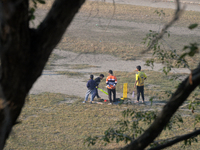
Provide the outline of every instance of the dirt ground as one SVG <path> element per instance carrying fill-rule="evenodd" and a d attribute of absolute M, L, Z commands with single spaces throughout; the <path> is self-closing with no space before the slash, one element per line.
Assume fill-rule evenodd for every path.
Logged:
<path fill-rule="evenodd" d="M 175 0 L 138 0 L 140 1 L 136 0 L 115 0 L 115 3 L 125 4 L 136 5 L 143 6 L 147 6 L 159 8 L 170 8 L 175 9 L 176 7 L 177 6 L 173 4 L 177 1 Z M 186 10 L 199 11 L 200 11 L 198 4 L 199 5 L 200 5 L 200 1 L 198 0 L 180 0 L 181 4 L 181 8 L 184 5 L 186 5 Z M 111 2 L 112 4 L 113 0 L 106 0 L 106 2 Z"/>
<path fill-rule="evenodd" d="M 133 72 L 133 71 L 137 65 L 141 65 L 143 69 L 152 69 L 144 65 L 145 63 L 142 59 L 130 60 L 127 61 L 120 58 L 109 55 L 101 54 L 81 54 L 68 51 L 56 48 L 53 53 L 61 57 L 61 58 L 54 62 L 53 69 L 49 70 L 44 70 L 42 75 L 37 81 L 31 89 L 30 94 L 38 94 L 43 92 L 47 92 L 60 93 L 70 95 L 75 95 L 80 97 L 84 97 L 86 92 L 86 81 L 89 77 L 88 74 L 106 72 L 111 69 L 114 71 L 122 71 Z M 88 17 L 85 17 L 78 13 L 73 22 L 68 29 L 65 36 L 68 35 L 75 37 L 89 38 L 101 41 L 102 38 L 117 42 L 121 39 L 125 39 L 130 43 L 134 42 L 132 38 L 133 34 L 128 30 L 124 29 L 130 28 L 136 32 L 140 31 L 145 33 L 151 29 L 157 29 L 161 26 L 155 24 L 151 24 L 133 22 L 127 21 L 113 20 L 109 23 L 110 27 L 118 26 L 118 30 L 115 28 L 110 28 L 104 32 L 101 28 L 98 28 L 99 20 L 98 16 L 94 16 L 88 20 Z M 175 8 L 175 3 L 167 1 L 139 0 L 125 0 L 120 2 L 121 3 L 135 5 L 156 7 L 165 8 Z M 171 27 L 170 30 L 173 34 L 183 36 L 189 35 L 196 36 L 200 36 L 199 28 L 197 31 L 191 31 L 185 28 L 179 27 Z M 87 74 L 81 77 L 77 77 L 71 78 L 64 75 L 59 75 L 57 72 L 60 71 L 73 71 Z M 99 67 L 94 67 L 82 69 L 71 69 L 64 66 L 66 64 L 86 64 L 95 66 Z M 47 12 L 46 10 L 39 10 L 36 12 L 37 18 L 35 21 L 35 26 L 39 23 Z M 200 1 L 194 0 L 195 4 L 191 4 L 187 3 L 187 10 L 200 11 L 200 5 L 196 4 Z M 189 69 L 173 69 L 172 71 L 176 73 L 189 73 Z M 110 20 L 101 19 L 100 21 L 102 26 L 106 26 Z M 156 71 L 158 71 L 162 68 L 162 64 L 156 63 L 154 69 Z M 102 98 L 107 99 L 107 95 L 100 93 Z M 123 93 L 117 93 L 117 97 L 121 97 Z M 127 96 L 131 99 L 131 94 Z M 119 4 L 118 0 L 114 1 Z M 148 100 L 148 98 L 145 99 Z"/>

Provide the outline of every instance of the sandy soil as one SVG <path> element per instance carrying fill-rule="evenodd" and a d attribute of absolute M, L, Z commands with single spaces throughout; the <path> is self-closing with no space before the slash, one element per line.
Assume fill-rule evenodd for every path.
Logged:
<path fill-rule="evenodd" d="M 55 49 L 54 53 L 61 56 L 66 59 L 60 59 L 55 62 L 54 65 L 55 66 L 53 70 L 44 70 L 42 75 L 37 81 L 31 89 L 30 94 L 36 94 L 44 92 L 48 92 L 61 93 L 70 95 L 74 95 L 79 96 L 84 98 L 86 90 L 86 82 L 87 76 L 80 78 L 70 78 L 64 75 L 58 75 L 56 71 L 74 71 L 84 73 L 103 72 L 107 72 L 110 68 L 114 71 L 125 71 L 132 72 L 139 63 L 143 69 L 152 69 L 143 65 L 146 63 L 141 60 L 129 61 L 125 61 L 119 58 L 107 55 L 87 54 L 79 54 L 71 52 Z M 173 2 L 168 2 L 140 0 L 141 1 L 135 0 L 124 0 L 123 3 L 135 5 L 149 6 L 154 7 L 173 8 L 175 7 Z M 131 22 L 112 21 L 110 25 L 124 25 L 134 27 L 138 30 L 149 30 L 149 28 L 159 28 L 155 25 L 150 26 L 144 23 L 142 24 Z M 73 33 L 78 36 L 82 35 L 84 36 L 88 36 L 88 34 L 77 32 L 77 30 L 80 31 L 80 21 L 75 19 L 69 28 L 68 33 Z M 70 69 L 61 65 L 64 64 L 91 64 L 100 67 L 96 68 L 76 69 Z M 192 34 L 200 36 L 200 32 L 195 31 L 191 31 L 180 28 L 175 28 L 173 27 L 169 29 L 176 34 L 187 35 Z M 191 10 L 200 11 L 200 5 L 187 4 L 187 9 Z M 38 20 L 35 21 L 37 25 L 43 17 L 46 12 L 37 11 L 38 15 L 39 15 Z M 180 73 L 189 73 L 189 70 L 185 69 L 174 69 L 173 72 Z M 95 19 L 98 21 L 98 18 L 94 18 L 92 23 L 88 23 L 86 27 L 87 28 L 87 32 L 95 23 Z M 155 64 L 154 70 L 157 71 L 162 68 L 162 64 Z M 105 94 L 101 94 L 101 98 L 107 99 L 107 96 Z M 121 97 L 123 93 L 117 93 L 117 97 Z M 97 30 L 99 29 L 95 29 L 95 32 L 101 32 Z M 128 97 L 132 97 L 129 94 Z M 198 1 L 193 0 L 197 3 Z M 119 2 L 118 0 L 114 2 Z M 104 82 L 100 84 L 105 84 Z M 78 25 L 74 24 L 78 23 Z"/>

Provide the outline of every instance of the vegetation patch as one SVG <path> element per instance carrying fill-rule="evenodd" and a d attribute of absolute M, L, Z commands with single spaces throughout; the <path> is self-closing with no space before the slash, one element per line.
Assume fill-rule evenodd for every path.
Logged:
<path fill-rule="evenodd" d="M 162 20 L 161 24 L 165 24 L 171 20 L 175 12 L 174 11 L 176 10 L 165 8 L 156 8 L 144 6 L 140 6 L 123 4 L 117 4 L 102 2 L 95 2 L 87 1 L 83 6 L 80 11 L 88 14 L 86 15 L 91 17 L 91 18 L 96 15 L 100 18 L 104 18 L 118 20 L 124 20 L 144 23 L 157 24 L 162 19 Z M 176 22 L 176 26 L 182 26 L 187 27 L 189 22 L 190 23 L 192 24 L 197 22 L 200 18 L 200 12 L 190 11 L 185 11 L 180 20 Z M 155 12 L 160 12 L 163 11 L 165 15 L 164 16 L 166 17 L 160 16 Z"/>
<path fill-rule="evenodd" d="M 65 58 L 61 56 L 53 53 L 52 52 L 47 63 L 46 64 L 45 69 L 49 70 L 54 69 L 52 68 L 56 65 L 53 64 L 56 60 Z"/>
<path fill-rule="evenodd" d="M 68 64 L 69 68 L 72 69 L 80 69 L 93 68 L 98 68 L 99 66 L 90 65 L 86 64 Z"/>
<path fill-rule="evenodd" d="M 104 104 L 105 105 L 91 104 L 87 103 L 82 105 L 83 98 L 56 93 L 44 93 L 37 95 L 30 95 L 28 100 L 19 118 L 22 124 L 18 124 L 14 126 L 13 132 L 9 138 L 6 145 L 5 149 L 18 149 L 22 150 L 33 149 L 70 149 L 68 150 L 83 149 L 99 150 L 106 149 L 113 149 L 125 146 L 124 142 L 117 143 L 116 145 L 115 140 L 106 146 L 103 146 L 104 142 L 97 143 L 96 145 L 89 147 L 83 144 L 86 138 L 90 136 L 99 136 L 104 135 L 104 131 L 111 127 L 117 129 L 118 125 L 115 125 L 117 121 L 123 120 L 122 110 L 123 111 L 127 109 L 132 109 L 137 112 L 143 112 L 149 110 L 154 110 L 159 113 L 160 106 L 130 105 L 112 105 L 112 106 Z M 179 126 L 175 125 L 174 126 L 173 130 L 165 129 L 157 140 L 173 137 L 188 132 L 192 131 L 194 127 L 196 113 L 192 114 L 190 110 L 187 114 L 190 117 L 183 117 L 184 123 Z M 179 149 L 184 143 L 179 143 L 168 149 L 172 150 L 175 149 Z M 200 143 L 193 143 L 190 147 L 190 149 L 198 149 Z M 72 104 L 66 103 L 59 103 L 67 99 L 69 99 L 76 101 Z M 143 123 L 141 121 L 140 127 L 145 129 L 148 127 Z M 180 111 L 176 113 L 184 114 L 185 111 Z M 198 122 L 195 127 L 199 127 Z"/>
<path fill-rule="evenodd" d="M 57 73 L 61 75 L 65 75 L 69 77 L 82 77 L 85 75 L 82 73 L 78 72 L 64 71 L 58 71 Z"/>
<path fill-rule="evenodd" d="M 105 39 L 102 40 L 101 43 L 98 41 L 94 41 L 94 39 L 87 39 L 77 38 L 73 38 L 67 35 L 66 35 L 58 46 L 58 48 L 63 50 L 76 52 L 81 53 L 90 54 L 88 53 L 97 54 L 109 54 L 114 56 L 123 58 L 125 60 L 133 60 L 137 59 L 140 53 L 144 48 L 145 47 L 141 45 L 143 44 L 139 44 L 140 46 L 135 45 L 131 44 L 123 43 L 110 42 L 108 43 L 104 41 Z M 142 39 L 142 35 L 141 38 L 140 39 L 138 38 L 140 40 Z M 141 34 L 143 35 L 145 34 Z M 140 41 L 139 43 L 141 43 Z"/>
<path fill-rule="evenodd" d="M 115 3 L 116 4 L 98 1 L 86 1 L 82 7 L 80 11 L 81 13 L 85 13 L 85 16 L 92 18 L 92 17 L 97 16 L 98 18 L 102 18 L 118 20 L 124 20 L 144 23 L 150 23 L 157 24 L 161 19 L 162 17 L 162 22 L 160 23 L 164 24 L 172 19 L 172 18 L 174 14 L 175 13 L 173 9 L 163 8 L 156 8 L 145 6 L 139 6 L 123 4 L 119 4 Z M 175 25 L 177 26 L 181 26 L 186 27 L 189 25 L 188 23 L 192 23 L 190 24 L 196 23 L 200 20 L 200 12 L 190 11 L 185 11 L 184 13 L 179 20 L 180 21 L 177 21 Z M 53 1 L 54 0 L 48 0 L 45 5 L 41 4 L 38 4 L 38 8 L 41 9 L 50 9 L 52 5 Z M 157 12 L 161 12 L 162 10 L 165 14 L 165 17 L 157 15 L 156 11 Z"/>
<path fill-rule="evenodd" d="M 147 48 L 142 43 L 145 36 L 146 32 L 135 29 L 130 26 L 115 25 L 103 25 L 99 24 L 94 24 L 100 32 L 94 29 L 95 33 L 92 33 L 93 31 L 89 29 L 83 29 L 88 36 L 83 37 L 69 32 L 64 36 L 62 40 L 58 46 L 59 49 L 81 53 L 106 54 L 113 55 L 124 59 L 125 60 L 132 60 L 141 59 L 145 60 L 146 55 L 151 57 L 152 51 L 145 55 L 141 56 L 140 52 Z M 91 1 L 86 1 L 86 2 L 81 9 L 78 15 L 80 17 L 84 16 L 88 19 L 82 20 L 87 23 L 92 21 L 90 19 L 97 17 L 100 19 L 106 19 L 109 24 L 109 20 L 114 21 L 123 21 L 139 23 L 152 24 L 156 24 L 161 26 L 157 28 L 162 28 L 163 25 L 172 19 L 174 14 L 174 10 L 170 9 L 160 8 L 155 8 L 143 6 L 139 6 L 120 4 L 115 3 L 115 6 L 111 3 Z M 170 51 L 170 47 L 176 50 L 178 54 L 183 53 L 182 48 L 190 43 L 200 41 L 199 36 L 195 35 L 190 35 L 189 37 L 186 35 L 174 35 L 172 32 L 170 38 L 164 38 L 165 41 L 160 40 L 164 43 L 163 50 Z M 190 24 L 197 23 L 200 18 L 200 12 L 190 11 L 185 11 L 177 23 L 176 21 L 175 27 L 182 27 L 186 30 Z M 191 68 L 197 67 L 195 62 L 199 60 L 199 55 L 194 56 L 196 57 L 190 58 L 188 57 L 187 59 Z M 45 5 L 38 5 L 38 9 L 49 9 L 53 1 L 52 0 L 48 0 Z M 156 62 L 160 62 L 156 57 L 155 59 Z M 163 13 L 159 16 L 158 12 L 162 12 Z M 105 32 L 109 30 L 112 33 Z M 89 36 L 92 34 L 97 36 Z"/>

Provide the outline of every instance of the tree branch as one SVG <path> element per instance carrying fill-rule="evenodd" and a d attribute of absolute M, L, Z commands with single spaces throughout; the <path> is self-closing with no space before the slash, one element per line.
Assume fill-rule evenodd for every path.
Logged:
<path fill-rule="evenodd" d="M 51 53 L 61 39 L 67 28 L 69 26 L 75 15 L 78 11 L 79 9 L 85 1 L 86 0 L 55 0 L 54 4 L 53 4 L 51 9 L 44 20 L 43 21 L 39 26 L 37 29 L 30 29 L 31 43 L 31 47 L 30 45 L 31 51 L 31 60 L 29 66 L 31 66 L 31 69 L 29 73 L 31 77 L 32 82 L 34 83 L 36 79 L 40 76 L 45 65 Z M 29 87 L 31 87 L 33 83 L 30 83 Z"/>
<path fill-rule="evenodd" d="M 159 35 L 154 38 L 151 43 L 149 47 L 147 47 L 149 48 L 141 52 L 143 54 L 151 50 L 152 46 L 160 39 L 162 38 L 165 33 L 166 29 L 167 31 L 169 27 L 170 27 L 178 20 L 182 13 L 184 9 L 184 7 L 181 11 L 180 6 L 179 0 L 176 0 L 177 6 L 177 8 L 175 14 L 173 18 L 169 23 L 164 26 Z"/>
<path fill-rule="evenodd" d="M 55 1 L 51 9 L 44 20 L 43 21 L 39 26 L 37 30 L 37 36 L 38 40 L 37 41 L 38 43 L 36 44 L 40 47 L 40 51 L 49 53 L 50 52 L 53 50 L 60 40 L 65 32 L 65 31 L 70 24 L 73 19 L 75 15 L 78 11 L 79 9 L 85 1 L 86 0 L 55 0 Z"/>
<path fill-rule="evenodd" d="M 24 105 L 26 97 L 29 91 L 33 84 L 36 80 L 41 74 L 44 67 L 54 47 L 57 45 L 65 31 L 71 22 L 73 18 L 85 0 L 55 0 L 53 6 L 47 16 L 37 29 L 29 29 L 29 18 L 28 14 L 29 4 L 28 5 L 29 0 L 1 0 L 0 3 L 0 59 L 1 63 L 0 66 L 2 69 L 0 73 L 0 149 L 3 149 L 6 139 L 7 139 L 12 128 L 16 123 L 16 121 Z"/>
<path fill-rule="evenodd" d="M 194 131 L 191 133 L 183 135 L 178 137 L 173 140 L 166 142 L 166 143 L 153 148 L 148 149 L 150 150 L 159 150 L 173 145 L 184 140 L 186 140 L 190 138 L 198 136 L 200 133 L 200 129 L 195 131 Z"/>
<path fill-rule="evenodd" d="M 193 84 L 190 84 L 189 81 L 189 77 L 184 80 L 180 85 L 176 91 L 172 96 L 169 101 L 163 108 L 163 109 L 160 114 L 159 114 L 155 120 L 147 130 L 139 137 L 128 145 L 121 149 L 124 150 L 132 150 L 130 149 L 138 150 L 142 150 L 155 140 L 154 139 L 162 132 L 162 131 L 171 118 L 177 110 L 183 103 L 192 92 L 200 83 L 200 65 L 193 71 L 192 72 L 192 78 Z"/>

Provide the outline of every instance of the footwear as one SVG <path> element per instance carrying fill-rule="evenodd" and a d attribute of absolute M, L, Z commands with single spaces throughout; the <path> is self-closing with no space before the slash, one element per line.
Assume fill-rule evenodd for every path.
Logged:
<path fill-rule="evenodd" d="M 145 102 L 146 101 L 142 101 L 143 105 Z"/>
<path fill-rule="evenodd" d="M 86 103 L 86 101 L 81 102 L 84 103 Z"/>
<path fill-rule="evenodd" d="M 97 98 L 101 98 L 99 95 Z"/>
<path fill-rule="evenodd" d="M 108 103 L 108 105 L 112 105 L 112 103 Z"/>
<path fill-rule="evenodd" d="M 92 101 L 90 101 L 90 104 L 92 104 Z"/>
<path fill-rule="evenodd" d="M 139 101 L 135 101 L 134 103 L 139 103 Z"/>

